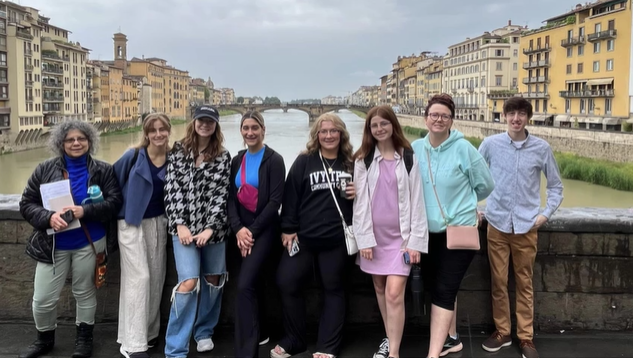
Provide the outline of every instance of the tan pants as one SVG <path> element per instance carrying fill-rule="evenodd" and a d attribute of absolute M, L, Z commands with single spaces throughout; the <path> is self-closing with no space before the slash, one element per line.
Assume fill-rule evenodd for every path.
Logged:
<path fill-rule="evenodd" d="M 496 328 L 503 335 L 511 335 L 511 326 L 510 305 L 508 291 L 508 272 L 511 254 L 515 274 L 516 290 L 516 305 L 517 335 L 520 340 L 533 340 L 534 301 L 533 288 L 533 269 L 537 251 L 538 234 L 535 228 L 524 234 L 510 234 L 501 232 L 492 226 L 488 224 L 488 253 L 491 270 L 492 289 L 491 287 L 493 315 Z"/>

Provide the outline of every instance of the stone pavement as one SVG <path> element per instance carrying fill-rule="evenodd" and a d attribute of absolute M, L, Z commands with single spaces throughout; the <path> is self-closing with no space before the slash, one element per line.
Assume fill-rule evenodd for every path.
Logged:
<path fill-rule="evenodd" d="M 580 333 L 565 332 L 553 334 L 538 334 L 534 340 L 542 358 L 575 357 L 591 358 L 633 357 L 633 333 L 586 332 Z M 345 343 L 341 357 L 362 357 L 371 358 L 382 337 L 381 329 L 377 326 L 365 326 L 350 327 L 346 330 Z M 35 336 L 35 330 L 32 324 L 0 323 L 0 358 L 15 358 L 21 349 L 31 343 Z M 516 342 L 510 347 L 496 353 L 487 353 L 481 349 L 481 344 L 487 336 L 480 331 L 474 332 L 470 337 L 466 331 L 462 333 L 464 351 L 451 355 L 446 357 L 462 358 L 471 357 L 518 358 L 522 357 Z M 95 330 L 95 358 L 119 358 L 119 346 L 116 342 L 116 324 L 98 324 Z M 400 357 L 425 357 L 428 341 L 428 329 L 406 328 Z M 193 351 L 188 357 L 232 357 L 232 328 L 218 328 L 215 338 L 216 348 L 211 352 L 199 354 L 195 351 L 195 345 L 192 345 Z M 65 324 L 59 326 L 56 338 L 56 347 L 47 358 L 70 357 L 74 343 L 75 327 Z M 310 358 L 314 349 L 314 335 L 310 335 L 309 351 L 295 357 Z M 260 357 L 268 357 L 270 349 L 274 347 L 273 339 L 269 344 L 260 348 Z M 150 351 L 152 358 L 164 357 L 162 345 Z"/>

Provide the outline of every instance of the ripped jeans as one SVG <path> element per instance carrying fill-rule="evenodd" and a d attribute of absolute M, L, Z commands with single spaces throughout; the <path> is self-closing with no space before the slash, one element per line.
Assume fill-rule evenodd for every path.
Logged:
<path fill-rule="evenodd" d="M 192 333 L 196 342 L 213 336 L 214 329 L 218 322 L 221 308 L 222 292 L 223 287 L 228 278 L 225 259 L 225 242 L 214 244 L 209 244 L 200 249 L 196 247 L 194 243 L 185 246 L 181 244 L 177 236 L 173 236 L 173 247 L 179 283 L 172 290 L 170 315 L 166 335 L 165 355 L 169 358 L 176 358 L 187 357 L 189 352 L 189 344 Z M 197 282 L 193 290 L 189 292 L 177 292 L 179 286 L 185 281 L 195 278 Z M 217 285 L 210 284 L 204 276 L 220 276 Z"/>

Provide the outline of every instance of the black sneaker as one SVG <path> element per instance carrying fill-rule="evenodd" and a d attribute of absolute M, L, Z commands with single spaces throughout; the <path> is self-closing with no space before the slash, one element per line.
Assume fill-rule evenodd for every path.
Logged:
<path fill-rule="evenodd" d="M 459 334 L 457 334 L 457 338 L 455 339 L 453 338 L 449 335 L 446 340 L 444 344 L 442 352 L 440 353 L 440 357 L 446 356 L 447 355 L 451 353 L 455 353 L 459 352 L 463 349 L 463 345 L 460 339 Z"/>
<path fill-rule="evenodd" d="M 378 351 L 374 353 L 373 358 L 388 358 L 389 356 L 389 342 L 388 338 L 384 338 L 380 343 Z"/>
<path fill-rule="evenodd" d="M 149 354 L 145 351 L 146 352 L 129 352 L 125 351 L 121 346 L 120 351 L 121 355 L 126 358 L 150 358 Z"/>

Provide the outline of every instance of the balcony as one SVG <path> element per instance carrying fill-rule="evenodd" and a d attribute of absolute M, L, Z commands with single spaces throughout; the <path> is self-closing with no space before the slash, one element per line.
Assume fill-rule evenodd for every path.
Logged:
<path fill-rule="evenodd" d="M 8 93 L 0 93 L 0 101 L 7 101 L 9 100 L 9 96 Z"/>
<path fill-rule="evenodd" d="M 62 83 L 58 83 L 49 81 L 42 81 L 42 86 L 45 88 L 63 88 L 63 84 Z"/>
<path fill-rule="evenodd" d="M 43 66 L 42 68 L 42 72 L 45 73 L 60 75 L 63 75 L 63 68 L 59 67 L 55 67 L 49 66 L 50 67 Z"/>
<path fill-rule="evenodd" d="M 549 60 L 541 60 L 537 61 L 527 62 L 523 64 L 523 69 L 527 69 L 541 67 L 549 67 L 550 63 Z"/>
<path fill-rule="evenodd" d="M 32 56 L 32 50 L 30 49 L 25 49 L 24 52 L 25 56 Z"/>
<path fill-rule="evenodd" d="M 47 95 L 45 94 L 43 98 L 44 102 L 64 102 L 64 97 L 62 96 Z"/>
<path fill-rule="evenodd" d="M 467 88 L 468 92 L 472 92 L 470 93 L 474 92 L 474 86 L 468 86 Z"/>
<path fill-rule="evenodd" d="M 0 27 L 0 34 L 2 34 L 6 35 L 6 28 L 4 27 Z"/>
<path fill-rule="evenodd" d="M 577 45 L 584 44 L 586 41 L 585 36 L 575 36 L 577 37 L 572 37 L 565 39 L 561 40 L 561 46 L 566 48 L 567 47 L 571 47 Z"/>
<path fill-rule="evenodd" d="M 5 11 L 0 10 L 0 18 L 6 19 L 7 17 L 7 12 Z"/>
<path fill-rule="evenodd" d="M 42 52 L 41 57 L 44 59 L 48 59 L 50 60 L 62 62 L 62 58 L 55 52 L 50 50 L 46 52 Z"/>
<path fill-rule="evenodd" d="M 11 114 L 11 107 L 0 107 L 0 115 L 3 114 Z"/>
<path fill-rule="evenodd" d="M 25 83 L 26 86 L 28 87 L 32 87 L 34 83 L 34 82 L 30 80 L 26 80 Z"/>
<path fill-rule="evenodd" d="M 6 68 L 7 66 L 7 61 L 0 61 L 0 68 L 2 67 Z"/>
<path fill-rule="evenodd" d="M 477 104 L 469 104 L 459 103 L 454 106 L 459 109 L 478 109 L 479 107 L 479 105 Z"/>
<path fill-rule="evenodd" d="M 546 92 L 531 92 L 529 93 L 523 93 L 523 97 L 525 98 L 544 99 L 549 99 L 550 95 Z"/>
<path fill-rule="evenodd" d="M 543 46 L 539 46 L 532 48 L 534 47 L 524 48 L 523 50 L 523 54 L 531 54 L 539 52 L 546 52 L 551 51 L 551 48 L 549 44 L 547 43 Z"/>
<path fill-rule="evenodd" d="M 8 84 L 8 78 L 6 77 L 0 77 L 0 84 Z"/>
<path fill-rule="evenodd" d="M 548 78 L 544 76 L 537 76 L 539 77 L 535 77 L 523 78 L 522 82 L 523 84 L 542 83 L 548 83 L 550 82 L 549 78 Z"/>
<path fill-rule="evenodd" d="M 570 91 L 560 91 L 560 97 L 565 98 L 605 98 L 614 97 L 614 89 L 601 89 L 599 90 L 592 90 Z"/>
<path fill-rule="evenodd" d="M 26 103 L 27 102 L 33 102 L 34 98 L 32 95 L 30 96 L 25 96 Z"/>
<path fill-rule="evenodd" d="M 33 38 L 33 37 L 30 33 L 30 32 L 25 31 L 21 30 L 17 30 L 19 31 L 16 31 L 16 36 L 27 40 L 32 40 Z"/>
<path fill-rule="evenodd" d="M 25 71 L 33 71 L 33 65 L 25 64 Z"/>
<path fill-rule="evenodd" d="M 43 104 L 43 112 L 46 113 L 56 112 L 60 112 L 62 107 L 60 104 Z"/>
<path fill-rule="evenodd" d="M 617 34 L 617 30 L 615 29 L 611 29 L 609 30 L 603 31 L 591 34 L 588 37 L 588 41 L 593 42 L 602 40 L 607 39 L 612 39 L 616 38 Z"/>
<path fill-rule="evenodd" d="M 94 98 L 93 99 L 93 103 L 99 103 L 100 102 L 100 98 L 96 97 Z"/>
<path fill-rule="evenodd" d="M 486 96 L 490 99 L 505 99 L 510 98 L 518 94 L 518 90 L 500 90 L 496 91 L 492 91 Z"/>

